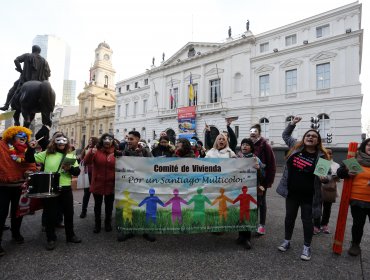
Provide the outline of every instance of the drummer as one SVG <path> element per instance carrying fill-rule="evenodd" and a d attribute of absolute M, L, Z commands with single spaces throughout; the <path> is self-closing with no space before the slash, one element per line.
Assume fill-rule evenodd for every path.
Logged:
<path fill-rule="evenodd" d="M 56 224 L 58 207 L 63 209 L 66 238 L 66 242 L 77 243 L 81 243 L 81 239 L 76 236 L 74 232 L 73 219 L 74 210 L 73 209 L 73 196 L 71 186 L 71 182 L 72 176 L 78 176 L 80 172 L 79 166 L 76 159 L 72 165 L 70 161 L 77 158 L 71 150 L 70 140 L 61 132 L 59 132 L 54 134 L 45 151 L 35 154 L 36 163 L 43 163 L 45 172 L 56 172 L 60 174 L 59 187 L 60 185 L 59 196 L 55 197 L 45 198 L 43 200 L 45 217 L 46 215 L 45 227 L 47 238 L 47 244 L 46 249 L 51 250 L 55 249 L 56 243 L 56 239 L 55 228 Z M 36 143 L 31 143 L 31 144 L 36 145 Z"/>
<path fill-rule="evenodd" d="M 18 126 L 11 126 L 4 131 L 0 143 L 0 225 L 0 257 L 4 255 L 5 252 L 1 245 L 4 224 L 8 215 L 9 207 L 11 203 L 11 230 L 13 240 L 18 244 L 24 243 L 24 239 L 20 232 L 22 217 L 16 217 L 16 212 L 18 208 L 21 194 L 21 187 L 25 180 L 25 176 L 27 172 L 36 170 L 36 166 L 34 162 L 33 154 L 33 150 L 28 148 L 28 142 L 32 133 L 32 131 L 26 128 Z"/>

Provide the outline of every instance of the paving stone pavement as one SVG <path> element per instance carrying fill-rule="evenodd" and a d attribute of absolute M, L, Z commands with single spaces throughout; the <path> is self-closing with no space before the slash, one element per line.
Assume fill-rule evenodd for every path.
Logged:
<path fill-rule="evenodd" d="M 74 192 L 75 206 L 75 233 L 84 240 L 81 244 L 66 244 L 64 229 L 57 229 L 58 241 L 55 251 L 45 251 L 46 237 L 41 231 L 41 212 L 24 218 L 21 230 L 26 242 L 21 245 L 13 244 L 9 230 L 4 232 L 3 246 L 7 254 L 0 258 L 0 279 L 158 279 L 323 279 L 366 279 L 370 279 L 370 224 L 366 223 L 361 257 L 352 257 L 347 254 L 350 239 L 351 215 L 348 219 L 344 250 L 341 256 L 331 254 L 333 234 L 314 236 L 311 262 L 300 261 L 303 239 L 302 223 L 298 215 L 292 242 L 292 248 L 285 253 L 278 252 L 277 247 L 283 239 L 284 223 L 284 199 L 275 193 L 276 183 L 267 195 L 268 204 L 267 231 L 266 236 L 252 239 L 253 249 L 248 251 L 235 244 L 237 233 L 228 233 L 220 236 L 209 234 L 179 235 L 157 235 L 157 242 L 151 243 L 138 236 L 125 242 L 117 243 L 115 231 L 108 233 L 103 230 L 98 235 L 92 232 L 94 223 L 93 214 L 93 202 L 91 198 L 86 219 L 79 219 L 83 192 L 79 190 Z M 339 203 L 333 205 L 330 227 L 334 232 Z"/>

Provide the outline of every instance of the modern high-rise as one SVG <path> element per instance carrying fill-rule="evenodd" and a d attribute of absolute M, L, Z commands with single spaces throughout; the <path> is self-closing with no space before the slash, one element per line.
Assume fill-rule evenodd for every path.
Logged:
<path fill-rule="evenodd" d="M 70 55 L 71 51 L 69 45 L 62 39 L 56 36 L 52 35 L 37 35 L 33 41 L 33 45 L 39 45 L 41 49 L 41 56 L 45 58 L 48 62 L 51 70 L 51 75 L 49 80 L 56 94 L 57 102 L 60 102 L 65 100 L 68 102 L 64 105 L 74 105 L 75 96 L 76 92 L 75 81 L 69 80 L 70 60 Z"/>

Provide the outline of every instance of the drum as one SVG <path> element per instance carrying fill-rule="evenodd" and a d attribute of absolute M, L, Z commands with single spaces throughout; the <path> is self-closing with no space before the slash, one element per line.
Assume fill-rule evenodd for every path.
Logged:
<path fill-rule="evenodd" d="M 28 192 L 27 196 L 33 198 L 46 198 L 55 197 L 59 195 L 58 188 L 59 190 L 59 179 L 60 175 L 59 173 L 45 172 L 37 172 L 30 175 L 30 179 L 28 185 L 29 185 Z"/>

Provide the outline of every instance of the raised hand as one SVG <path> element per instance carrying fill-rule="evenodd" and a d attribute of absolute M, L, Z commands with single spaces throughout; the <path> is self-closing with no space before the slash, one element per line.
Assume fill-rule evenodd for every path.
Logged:
<path fill-rule="evenodd" d="M 291 122 L 293 123 L 291 124 L 295 124 L 294 125 L 301 121 L 302 119 L 302 117 L 296 116 L 295 116 Z"/>

